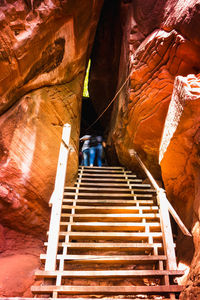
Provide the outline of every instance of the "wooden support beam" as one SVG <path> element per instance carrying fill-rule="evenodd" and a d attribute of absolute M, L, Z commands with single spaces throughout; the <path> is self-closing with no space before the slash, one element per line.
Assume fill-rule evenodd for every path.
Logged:
<path fill-rule="evenodd" d="M 167 203 L 165 200 L 164 195 L 165 194 L 160 188 L 158 195 L 158 201 L 160 205 L 160 213 L 161 227 L 163 234 L 163 238 L 165 253 L 167 257 L 167 265 L 169 270 L 177 270 L 177 267 L 176 258 L 172 232 L 171 225 L 168 208 Z"/>

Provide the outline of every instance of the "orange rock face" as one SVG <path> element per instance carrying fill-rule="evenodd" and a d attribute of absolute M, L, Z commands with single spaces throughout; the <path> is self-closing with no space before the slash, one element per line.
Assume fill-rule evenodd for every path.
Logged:
<path fill-rule="evenodd" d="M 1 297 L 8 297 L 14 295 L 21 297 L 31 297 L 30 287 L 34 281 L 34 274 L 35 270 L 39 267 L 40 263 L 39 258 L 40 254 L 43 250 L 43 241 L 32 237 L 29 235 L 25 234 L 6 228 L 0 227 L 2 234 L 3 232 L 4 239 L 3 244 L 1 240 L 1 245 L 4 244 L 4 249 L 1 248 L 0 251 L 3 250 L 0 256 L 0 262 L 1 266 L 0 271 L 0 293 Z"/>
<path fill-rule="evenodd" d="M 187 287 L 181 297 L 181 299 L 192 299 L 198 290 L 196 287 L 199 283 L 198 273 L 199 274 L 200 233 L 199 219 L 200 221 L 199 174 L 199 153 L 200 131 L 199 132 L 200 122 L 199 114 L 200 106 L 200 82 L 199 78 L 193 75 L 189 75 L 185 77 L 178 76 L 175 81 L 174 88 L 165 123 L 163 135 L 160 148 L 160 163 L 162 171 L 162 175 L 168 195 L 174 206 L 181 216 L 187 226 L 192 231 L 195 250 L 194 257 L 191 266 L 191 271 L 189 275 L 188 282 L 189 287 Z M 187 248 L 187 240 L 182 238 L 180 242 L 185 251 L 187 249 L 187 255 L 180 251 L 179 259 L 188 265 L 189 256 L 192 257 L 191 248 Z"/>
<path fill-rule="evenodd" d="M 85 70 L 91 51 L 103 0 L 87 0 L 83 1 L 73 0 L 29 1 L 17 0 L 1 2 L 0 13 L 0 135 L 0 215 L 2 225 L 0 229 L 0 279 L 1 283 L 0 296 L 30 296 L 28 291 L 33 279 L 33 272 L 39 265 L 39 254 L 42 248 L 42 242 L 37 237 L 43 238 L 47 229 L 49 217 L 48 201 L 53 190 L 62 127 L 64 123 L 70 123 L 72 127 L 71 148 L 68 170 L 68 183 L 72 182 L 77 173 L 79 131 L 82 91 Z M 134 169 L 135 161 L 130 156 L 128 150 L 134 148 L 157 179 L 163 179 L 168 197 L 192 233 L 195 250 L 186 288 L 180 299 L 198 299 L 199 291 L 199 252 L 200 248 L 199 183 L 199 90 L 200 86 L 198 74 L 200 69 L 199 0 L 184 1 L 162 0 L 135 0 L 133 1 L 105 1 L 108 9 L 100 23 L 103 27 L 99 28 L 92 54 L 93 57 L 90 86 L 92 97 L 96 99 L 95 108 L 101 112 L 114 95 L 118 75 L 119 88 L 131 72 L 130 86 L 126 85 L 114 105 L 108 141 L 115 151 L 120 163 L 128 168 Z M 192 244 L 179 235 L 177 247 L 179 260 L 189 265 L 192 256 Z M 13 277 L 20 264 L 21 270 L 19 277 Z M 111 3 L 115 4 L 116 13 L 112 14 Z M 113 28 L 108 34 L 107 30 L 112 20 Z M 110 117 L 109 113 L 104 120 L 104 124 Z M 185 253 L 186 247 L 191 248 Z"/>
<path fill-rule="evenodd" d="M 82 86 L 87 62 L 91 49 L 102 1 L 97 4 L 93 1 L 86 1 L 81 6 L 72 1 L 57 2 L 53 1 L 48 5 L 44 2 L 15 1 L 11 3 L 5 1 L 1 6 L 0 32 L 1 43 L 0 78 L 1 84 L 0 97 L 0 107 L 1 115 L 0 119 L 1 133 L 0 137 L 1 149 L 0 153 L 1 165 L 0 175 L 1 181 L 0 191 L 1 219 L 4 224 L 28 232 L 33 229 L 36 234 L 43 232 L 46 227 L 48 215 L 47 203 L 53 189 L 56 168 L 61 137 L 62 125 L 67 122 L 72 125 L 72 133 L 71 144 L 73 148 L 71 155 L 68 177 L 69 181 L 75 176 L 77 169 L 77 162 Z M 20 222 L 15 222 L 18 217 Z"/>
<path fill-rule="evenodd" d="M 40 262 L 35 256 L 31 257 L 31 252 L 24 256 L 26 246 L 31 249 L 30 243 L 36 244 L 41 251 L 41 246 L 38 237 L 44 238 L 49 222 L 49 213 L 48 202 L 53 190 L 63 124 L 67 123 L 71 124 L 72 130 L 70 143 L 72 147 L 70 154 L 67 177 L 69 185 L 77 174 L 80 117 L 83 83 L 87 63 L 89 58 L 103 0 L 98 1 L 88 0 L 82 2 L 76 1 L 31 1 L 15 0 L 17 1 L 2 1 L 0 9 L 0 117 L 0 208 L 0 217 L 2 226 L 30 235 L 30 240 L 26 243 L 16 234 L 12 235 L 13 242 L 18 240 L 22 243 L 24 250 L 19 253 L 15 247 L 9 252 L 10 258 L 5 258 L 8 249 L 7 236 L 4 229 L 0 234 L 1 267 L 0 277 L 1 283 L 0 296 L 22 296 L 31 284 L 33 271 Z M 21 272 L 13 285 L 14 275 L 21 261 Z M 8 281 L 1 279 L 7 264 L 6 278 L 13 278 Z M 31 271 L 31 275 L 23 285 L 22 283 Z M 39 257 L 39 249 L 36 256 Z"/>
<path fill-rule="evenodd" d="M 200 67 L 198 55 L 199 48 L 184 38 L 174 30 L 169 32 L 162 30 L 156 30 L 146 39 L 136 51 L 133 58 L 133 70 L 131 76 L 130 100 L 128 101 L 122 96 L 120 100 L 120 108 L 116 120 L 116 128 L 112 137 L 114 140 L 120 161 L 124 164 L 129 162 L 129 154 L 127 150 L 133 148 L 137 150 L 155 175 L 159 178 L 158 151 L 166 114 L 171 97 L 175 76 L 178 74 L 185 75 L 189 73 L 194 73 L 196 66 Z M 189 59 L 191 56 L 193 59 Z"/>
<path fill-rule="evenodd" d="M 134 1 L 133 27 L 130 36 L 129 44 L 125 41 L 127 50 L 129 45 L 130 53 L 125 52 L 123 44 L 119 84 L 119 88 L 131 72 L 129 92 L 124 88 L 115 103 L 111 124 L 111 129 L 108 140 L 109 145 L 114 145 L 120 163 L 134 170 L 136 165 L 135 159 L 130 157 L 128 150 L 134 148 L 157 180 L 163 178 L 168 197 L 187 226 L 193 233 L 193 242 L 179 234 L 177 244 L 177 252 L 179 261 L 188 265 L 192 262 L 186 290 L 181 295 L 182 299 L 198 299 L 199 295 L 199 227 L 199 155 L 198 147 L 199 139 L 199 79 L 198 75 L 200 68 L 199 49 L 200 37 L 198 28 L 199 20 L 199 1 L 191 1 L 186 4 L 182 1 L 156 1 Z M 133 32 L 139 32 L 145 36 L 142 43 L 140 34 L 139 45 L 136 49 L 137 36 Z M 165 118 L 168 116 L 170 123 L 170 128 L 166 128 Z M 164 139 L 162 135 L 164 130 L 168 130 Z M 178 96 L 175 102 L 173 92 Z M 169 106 L 173 105 L 171 111 L 167 111 Z M 159 164 L 159 154 L 163 158 Z M 131 64 L 128 70 L 127 61 Z M 162 140 L 162 148 L 159 147 Z"/>

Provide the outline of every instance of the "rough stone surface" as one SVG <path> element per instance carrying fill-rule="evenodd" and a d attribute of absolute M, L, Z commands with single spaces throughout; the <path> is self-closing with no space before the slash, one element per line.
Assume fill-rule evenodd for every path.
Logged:
<path fill-rule="evenodd" d="M 68 180 L 72 182 L 77 170 L 77 161 L 81 98 L 85 68 L 92 49 L 95 32 L 103 0 L 86 0 L 81 2 L 77 0 L 54 1 L 6 0 L 1 2 L 0 13 L 0 97 L 0 167 L 0 215 L 2 224 L 0 228 L 0 279 L 2 283 L 0 296 L 30 296 L 28 291 L 32 281 L 33 270 L 39 266 L 38 258 L 42 248 L 41 242 L 37 238 L 43 236 L 48 224 L 49 212 L 47 203 L 53 189 L 62 125 L 67 122 L 72 125 L 72 135 L 71 144 L 73 148 L 68 171 Z M 199 299 L 199 260 L 200 246 L 199 233 L 200 229 L 199 212 L 199 97 L 200 43 L 199 22 L 200 0 L 154 0 L 108 1 L 104 2 L 106 8 L 100 22 L 92 54 L 92 62 L 90 87 L 92 98 L 96 100 L 95 107 L 100 113 L 117 89 L 117 75 L 119 89 L 130 73 L 130 87 L 127 83 L 116 100 L 113 110 L 108 141 L 108 145 L 120 163 L 130 169 L 134 169 L 136 165 L 134 158 L 130 156 L 128 150 L 134 147 L 157 180 L 163 178 L 168 197 L 193 234 L 194 254 L 186 286 L 181 296 L 182 300 Z M 193 248 L 191 240 L 186 240 L 179 232 L 177 246 L 178 259 L 182 262 L 190 264 Z M 17 278 L 12 277 L 21 262 L 21 275 Z M 109 112 L 103 122 L 106 128 L 105 123 L 110 117 Z M 115 10 L 109 8 L 115 4 Z M 129 67 L 131 61 L 133 69 Z"/>
<path fill-rule="evenodd" d="M 0 106 L 1 115 L 0 120 L 1 131 L 0 140 L 1 146 L 0 157 L 1 169 L 0 173 L 1 183 L 0 197 L 1 205 L 1 218 L 3 223 L 10 226 L 27 232 L 38 227 L 38 231 L 43 231 L 47 224 L 48 213 L 47 204 L 53 188 L 61 135 L 62 125 L 67 122 L 72 125 L 72 136 L 71 143 L 73 147 L 71 163 L 68 179 L 73 179 L 77 170 L 77 159 L 82 87 L 86 65 L 91 49 L 99 14 L 103 1 L 96 2 L 87 0 L 80 6 L 77 1 L 38 1 L 4 1 L 1 5 L 0 32 L 1 46 L 0 74 L 1 88 L 0 93 L 1 97 Z M 14 219 L 19 217 L 19 223 Z"/>
<path fill-rule="evenodd" d="M 79 135 L 79 117 L 77 113 L 80 109 L 75 92 L 78 87 L 72 81 L 71 84 L 52 87 L 45 87 L 32 92 L 21 98 L 19 103 L 13 108 L 9 110 L 1 116 L 1 138 L 4 150 L 2 156 L 0 176 L 1 180 L 0 190 L 1 200 L 1 219 L 3 224 L 15 229 L 36 235 L 44 233 L 47 228 L 49 217 L 49 211 L 47 203 L 49 199 L 53 189 L 62 131 L 62 125 L 65 123 L 73 124 L 71 144 L 74 149 L 70 156 L 68 174 L 71 179 L 75 176 L 77 163 L 76 156 L 78 151 L 77 146 L 77 142 Z"/>
<path fill-rule="evenodd" d="M 166 117 L 174 88 L 174 82 L 178 75 L 185 77 L 189 74 L 195 74 L 193 82 L 198 81 L 195 77 L 200 71 L 199 49 L 200 34 L 198 29 L 199 15 L 199 1 L 160 1 L 133 1 L 134 12 L 132 17 L 133 21 L 126 24 L 126 29 L 130 30 L 129 55 L 124 49 L 124 41 L 122 48 L 119 74 L 120 74 L 118 89 L 126 79 L 130 71 L 127 66 L 127 61 L 134 63 L 130 78 L 130 85 L 129 96 L 125 87 L 116 100 L 111 122 L 111 130 L 109 134 L 108 143 L 111 147 L 115 147 L 115 151 L 121 164 L 135 170 L 136 162 L 134 158 L 130 156 L 128 150 L 134 148 L 157 180 L 163 178 L 168 198 L 173 204 L 177 211 L 193 234 L 193 242 L 178 233 L 177 250 L 179 261 L 189 265 L 193 260 L 185 291 L 182 295 L 183 299 L 199 299 L 199 266 L 198 262 L 199 256 L 199 212 L 198 187 L 199 169 L 197 144 L 199 121 L 198 105 L 193 103 L 193 95 L 187 94 L 192 106 L 187 105 L 188 109 L 182 115 L 180 123 L 180 130 L 188 129 L 185 137 L 181 136 L 177 144 L 173 144 L 174 139 L 170 140 L 166 153 L 170 159 L 163 158 L 160 166 L 159 161 L 159 150 Z M 182 151 L 182 137 L 186 149 Z M 175 128 L 179 121 L 173 120 Z M 197 88 L 199 92 L 199 83 L 195 83 Z M 132 23 L 133 29 L 129 29 Z M 132 4 L 128 4 L 130 9 Z"/>
<path fill-rule="evenodd" d="M 26 234 L 20 233 L 16 231 L 1 227 L 1 232 L 3 232 L 4 240 L 4 251 L 1 251 L 0 260 L 0 296 L 3 297 L 17 296 L 20 297 L 32 297 L 30 290 L 30 286 L 34 283 L 34 274 L 35 270 L 39 268 L 40 264 L 39 258 L 40 254 L 43 250 L 43 241 Z"/>
<path fill-rule="evenodd" d="M 53 190 L 60 144 L 63 124 L 68 123 L 72 125 L 72 130 L 70 144 L 72 148 L 69 161 L 67 175 L 68 184 L 72 183 L 77 173 L 81 102 L 85 70 L 91 51 L 97 25 L 103 1 L 86 0 L 81 3 L 77 0 L 63 1 L 52 0 L 30 1 L 17 0 L 9 1 L 4 0 L 0 5 L 0 130 L 0 217 L 1 221 L 0 238 L 0 261 L 1 266 L 0 277 L 1 283 L 0 296 L 22 296 L 32 283 L 34 270 L 39 264 L 40 244 L 38 248 L 37 257 L 31 254 L 31 249 L 34 243 L 38 246 L 38 238 L 44 238 L 49 222 L 49 214 L 48 201 Z M 5 228 L 15 230 L 16 234 L 12 234 L 13 246 L 8 255 L 8 243 Z M 24 242 L 18 233 L 30 235 L 30 241 Z M 19 254 L 15 242 L 22 243 L 22 249 Z M 7 264 L 6 276 L 3 281 L 2 277 Z M 26 256 L 26 247 L 30 250 Z M 17 272 L 19 277 L 14 278 Z"/>
<path fill-rule="evenodd" d="M 200 294 L 199 283 L 199 270 L 200 266 L 199 262 L 200 244 L 200 228 L 199 224 L 200 218 L 199 179 L 199 153 L 200 133 L 199 129 L 200 125 L 199 115 L 200 105 L 200 82 L 199 78 L 193 75 L 189 75 L 185 77 L 178 76 L 175 81 L 173 93 L 166 118 L 164 130 L 160 148 L 160 163 L 162 171 L 162 175 L 168 195 L 174 206 L 181 216 L 187 226 L 191 231 L 193 235 L 193 240 L 195 248 L 195 252 L 193 260 L 191 264 L 191 271 L 188 278 L 187 286 L 182 294 L 181 299 L 195 299 Z M 191 247 L 188 247 L 188 240 L 184 241 L 183 237 L 179 237 L 181 245 L 187 251 L 187 255 L 178 249 L 179 259 L 186 264 L 190 264 L 191 251 Z"/>
<path fill-rule="evenodd" d="M 176 75 L 186 75 L 189 73 L 194 73 L 197 66 L 200 67 L 198 55 L 199 48 L 195 46 L 189 41 L 175 31 L 167 32 L 163 30 L 155 30 L 148 38 L 147 37 L 136 51 L 133 57 L 133 70 L 130 79 L 130 98 L 129 102 L 124 96 L 120 98 L 117 117 L 115 117 L 116 123 L 116 127 L 113 131 L 111 137 L 114 141 L 119 158 L 122 163 L 128 165 L 130 161 L 128 149 L 134 148 L 145 161 L 155 176 L 159 178 L 160 174 L 160 170 L 158 162 L 158 151 L 166 114 L 173 89 L 174 79 Z M 191 56 L 195 60 L 189 59 Z"/>

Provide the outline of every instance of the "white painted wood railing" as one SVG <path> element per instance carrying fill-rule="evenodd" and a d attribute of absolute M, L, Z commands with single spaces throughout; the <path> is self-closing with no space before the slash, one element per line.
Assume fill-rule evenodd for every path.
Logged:
<path fill-rule="evenodd" d="M 140 165 L 145 172 L 156 191 L 157 193 L 157 201 L 159 205 L 160 208 L 161 226 L 163 234 L 163 238 L 165 251 L 167 257 L 168 265 L 168 269 L 171 270 L 175 270 L 177 269 L 175 252 L 174 247 L 173 237 L 171 227 L 169 212 L 170 212 L 179 227 L 185 236 L 192 236 L 186 227 L 183 223 L 178 215 L 168 200 L 166 196 L 166 193 L 164 189 L 160 188 L 155 180 L 138 155 L 135 150 L 131 149 L 130 148 L 129 152 L 131 156 L 135 156 Z"/>
<path fill-rule="evenodd" d="M 69 144 L 71 128 L 70 124 L 65 124 L 63 128 L 62 137 L 57 168 L 54 191 L 53 192 L 49 203 L 52 207 L 51 214 L 49 230 L 48 243 L 47 252 L 47 256 L 45 264 L 45 271 L 54 271 L 56 268 L 56 259 L 59 239 L 60 221 L 61 212 L 62 206 L 63 194 L 65 183 L 68 156 L 70 148 L 69 149 Z"/>

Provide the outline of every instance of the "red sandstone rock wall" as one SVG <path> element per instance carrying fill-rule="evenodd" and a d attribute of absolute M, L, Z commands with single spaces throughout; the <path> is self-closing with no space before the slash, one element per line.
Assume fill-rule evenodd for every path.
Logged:
<path fill-rule="evenodd" d="M 31 233 L 42 237 L 47 227 L 49 213 L 47 203 L 53 188 L 62 125 L 68 121 L 72 126 L 72 135 L 71 144 L 74 149 L 71 156 L 69 170 L 72 180 L 76 172 L 80 114 L 80 102 L 85 69 L 91 50 L 100 11 L 103 1 L 86 0 L 81 2 L 77 0 L 65 1 L 32 1 L 14 0 L 1 2 L 0 27 L 0 66 L 1 94 L 0 109 L 0 161 L 1 165 L 0 174 L 0 215 L 3 226 L 0 230 L 1 245 L 0 268 L 0 279 L 3 283 L 0 292 L 0 296 L 29 296 L 28 287 L 32 281 L 33 269 L 39 265 L 38 255 L 42 248 L 42 243 L 35 238 L 25 235 Z M 134 63 L 129 86 L 123 89 L 114 107 L 108 142 L 114 147 L 121 164 L 133 169 L 136 163 L 129 156 L 128 149 L 134 147 L 154 175 L 159 179 L 162 173 L 168 196 L 194 235 L 195 253 L 185 292 L 181 295 L 182 299 L 198 299 L 199 286 L 199 165 L 198 152 L 199 135 L 198 130 L 199 122 L 198 109 L 199 95 L 194 93 L 194 82 L 198 86 L 200 65 L 199 52 L 200 48 L 199 13 L 200 1 L 196 0 L 185 1 L 161 0 L 134 0 L 121 2 L 119 20 L 114 18 L 112 32 L 106 44 L 106 31 L 110 24 L 109 19 L 114 17 L 107 12 L 103 21 L 105 28 L 99 29 L 93 54 L 96 61 L 93 65 L 91 88 L 93 98 L 99 99 L 96 107 L 102 112 L 104 96 L 108 101 L 113 96 L 117 77 L 119 88 L 130 72 L 130 62 Z M 163 144 L 162 151 L 163 155 L 160 165 L 158 158 L 160 153 L 159 149 L 166 116 L 172 116 L 169 109 L 173 89 L 178 101 L 183 107 L 174 126 L 173 136 L 167 139 L 163 135 Z M 179 259 L 189 264 L 192 252 L 185 253 L 187 241 L 179 235 L 178 248 Z M 12 277 L 18 268 L 20 260 L 22 273 L 21 277 Z M 189 92 L 184 85 L 177 85 L 177 76 L 190 87 Z M 8 278 L 13 280 L 4 281 L 5 269 Z M 113 55 L 107 58 L 113 44 Z M 121 57 L 119 49 L 114 49 L 121 43 Z M 194 74 L 192 81 L 188 75 Z M 183 149 L 179 147 L 183 139 Z M 174 158 L 178 164 L 175 169 Z"/>
<path fill-rule="evenodd" d="M 168 194 L 174 206 L 182 217 L 186 225 L 190 228 L 193 235 L 195 250 L 194 256 L 191 265 L 191 271 L 188 280 L 187 287 L 181 297 L 181 299 L 194 299 L 199 293 L 199 271 L 200 267 L 199 263 L 200 255 L 200 223 L 200 205 L 199 190 L 200 186 L 199 177 L 199 172 L 200 166 L 199 161 L 200 123 L 199 115 L 200 105 L 200 83 L 199 76 L 189 75 L 187 77 L 177 76 L 174 84 L 174 88 L 166 119 L 160 147 L 160 163 L 162 171 L 162 175 Z M 183 249 L 179 257 L 182 262 L 188 263 L 191 255 L 191 250 L 185 242 L 182 235 L 178 243 Z"/>
<path fill-rule="evenodd" d="M 0 8 L 0 144 L 0 216 L 2 227 L 0 238 L 1 249 L 0 264 L 0 277 L 1 283 L 0 296 L 22 296 L 33 279 L 33 272 L 39 263 L 39 252 L 41 252 L 41 243 L 36 238 L 43 237 L 48 227 L 49 217 L 48 201 L 53 190 L 63 123 L 70 123 L 72 127 L 71 144 L 73 150 L 70 155 L 70 161 L 68 169 L 68 183 L 73 180 L 76 175 L 78 162 L 78 148 L 81 104 L 83 84 L 85 70 L 90 54 L 103 1 L 86 0 L 81 2 L 77 0 L 63 1 L 52 0 L 48 1 L 32 1 L 15 0 L 11 1 L 1 1 Z M 12 229 L 17 233 L 11 235 L 13 240 L 13 251 L 7 252 L 9 247 L 8 233 Z M 30 258 L 33 243 L 37 245 L 37 256 Z M 29 235 L 25 241 L 17 232 L 22 232 Z M 19 263 L 20 269 L 19 277 L 14 276 Z M 5 268 L 7 264 L 7 281 L 3 280 Z M 22 248 L 17 247 L 22 243 Z M 23 280 L 27 277 L 27 281 Z"/>
<path fill-rule="evenodd" d="M 61 3 L 56 1 L 44 2 L 28 1 L 15 1 L 11 3 L 6 1 L 1 6 L 1 18 L 0 22 L 1 30 L 0 36 L 1 42 L 1 59 L 0 63 L 1 73 L 1 99 L 0 103 L 1 115 L 0 119 L 1 165 L 0 177 L 1 181 L 1 204 L 3 208 L 18 211 L 15 216 L 22 215 L 25 220 L 29 215 L 29 223 L 34 222 L 36 227 L 42 222 L 46 225 L 47 219 L 47 202 L 53 187 L 62 127 L 65 122 L 72 124 L 72 134 L 71 143 L 73 147 L 72 157 L 73 162 L 70 168 L 69 175 L 72 179 L 76 172 L 81 102 L 82 88 L 86 65 L 89 57 L 102 2 L 86 1 L 80 6 L 77 1 L 65 1 Z M 21 228 L 26 225 L 26 231 L 34 225 L 23 224 L 20 219 Z M 9 217 L 2 213 L 2 219 L 5 223 Z M 37 215 L 37 222 L 31 217 L 32 213 Z M 18 213 L 21 206 L 22 212 Z M 41 226 L 40 230 L 45 227 Z"/>
<path fill-rule="evenodd" d="M 189 265 L 193 259 L 186 289 L 180 299 L 198 299 L 199 295 L 199 239 L 199 173 L 198 129 L 199 125 L 198 100 L 199 94 L 199 79 L 194 76 L 200 72 L 200 60 L 199 56 L 200 50 L 199 12 L 200 1 L 190 1 L 186 3 L 182 1 L 158 1 L 134 1 L 128 6 L 133 9 L 132 22 L 126 21 L 126 27 L 130 32 L 130 40 L 124 40 L 126 50 L 123 43 L 119 75 L 122 74 L 119 79 L 119 88 L 131 70 L 127 66 L 127 62 L 133 65 L 130 80 L 129 94 L 127 94 L 127 87 L 123 90 L 115 104 L 111 125 L 111 131 L 107 142 L 114 146 L 120 163 L 134 170 L 135 164 L 134 159 L 130 157 L 128 149 L 134 148 L 157 179 L 161 179 L 161 173 L 165 185 L 168 197 L 193 234 L 193 240 L 195 248 L 195 253 L 193 257 L 193 245 L 191 240 L 183 237 L 179 232 L 177 246 L 177 251 L 179 260 Z M 179 102 L 183 98 L 184 88 L 178 87 L 174 83 L 179 75 L 191 86 L 191 90 L 187 95 L 187 100 L 180 119 L 176 120 L 176 114 L 171 122 L 175 122 L 177 127 L 160 164 L 159 163 L 159 149 L 169 105 L 172 100 L 173 89 L 179 90 Z M 191 81 L 187 74 L 194 74 Z M 194 96 L 198 98 L 193 102 Z"/>

